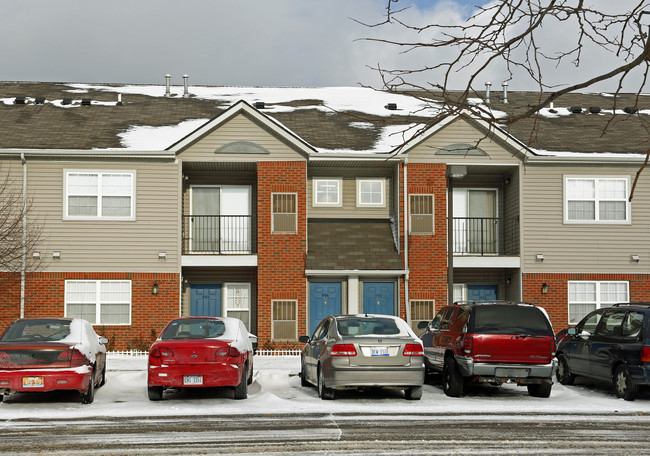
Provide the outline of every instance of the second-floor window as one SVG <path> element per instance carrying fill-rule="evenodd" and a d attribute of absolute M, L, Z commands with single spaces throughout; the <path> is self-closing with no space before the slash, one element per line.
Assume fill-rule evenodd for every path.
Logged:
<path fill-rule="evenodd" d="M 434 234 L 434 195 L 418 194 L 414 194 L 409 196 L 410 222 L 410 234 Z"/>
<path fill-rule="evenodd" d="M 272 196 L 272 232 L 277 233 L 297 233 L 297 194 L 293 193 L 274 193 Z"/>
<path fill-rule="evenodd" d="M 576 177 L 565 177 L 565 223 L 624 223 L 629 222 L 629 207 L 627 203 L 629 179 L 625 178 L 595 177 Z"/>
<path fill-rule="evenodd" d="M 357 207 L 385 207 L 385 179 L 357 179 Z"/>
<path fill-rule="evenodd" d="M 64 219 L 83 219 L 87 220 L 98 219 L 129 220 L 135 219 L 135 201 L 134 180 L 135 172 L 111 171 L 65 171 L 65 187 Z"/>
<path fill-rule="evenodd" d="M 342 180 L 338 178 L 315 178 L 313 181 L 313 206 L 341 206 L 342 202 L 341 195 Z"/>

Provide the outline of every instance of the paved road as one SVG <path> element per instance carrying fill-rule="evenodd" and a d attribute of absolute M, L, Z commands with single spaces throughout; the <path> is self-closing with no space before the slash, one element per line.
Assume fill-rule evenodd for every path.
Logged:
<path fill-rule="evenodd" d="M 494 414 L 484 415 L 448 414 L 420 416 L 410 415 L 396 416 L 377 414 L 351 414 L 322 415 L 239 416 L 217 417 L 213 416 L 128 418 L 107 418 L 55 420 L 0 420 L 0 454 L 17 456 L 30 455 L 201 455 L 205 454 L 272 455 L 402 455 L 495 454 L 640 455 L 648 454 L 650 450 L 650 417 L 636 414 L 620 415 L 616 414 L 584 416 L 530 414 L 508 415 Z"/>

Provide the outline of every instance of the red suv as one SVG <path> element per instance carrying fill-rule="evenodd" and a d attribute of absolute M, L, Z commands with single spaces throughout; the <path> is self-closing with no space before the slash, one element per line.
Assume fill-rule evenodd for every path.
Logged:
<path fill-rule="evenodd" d="M 445 394 L 452 397 L 458 397 L 462 394 L 464 385 L 468 383 L 489 383 L 497 386 L 509 381 L 527 386 L 529 394 L 536 397 L 550 397 L 552 379 L 557 367 L 555 356 L 556 345 L 553 329 L 544 309 L 528 303 L 505 301 L 477 301 L 473 302 L 459 302 L 443 308 L 430 323 L 422 322 L 417 327 L 425 331 L 420 337 L 423 341 L 426 369 L 442 372 L 442 384 Z"/>

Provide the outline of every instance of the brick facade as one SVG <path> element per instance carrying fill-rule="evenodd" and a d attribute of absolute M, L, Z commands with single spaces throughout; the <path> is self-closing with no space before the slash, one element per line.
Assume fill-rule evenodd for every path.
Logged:
<path fill-rule="evenodd" d="M 428 164 L 419 163 L 415 164 L 408 164 L 408 195 L 421 194 L 434 194 L 434 235 L 417 234 L 409 236 L 408 242 L 409 252 L 408 266 L 410 271 L 409 288 L 409 299 L 426 300 L 435 300 L 437 310 L 446 303 L 447 295 L 447 240 L 446 187 L 446 164 Z M 404 228 L 402 224 L 402 233 Z"/>
<path fill-rule="evenodd" d="M 131 325 L 95 325 L 95 330 L 110 339 L 109 350 L 117 350 L 134 349 L 147 350 L 151 343 L 170 320 L 179 316 L 180 288 L 180 274 L 158 273 L 103 273 L 99 272 L 89 273 L 76 272 L 58 273 L 39 272 L 26 275 L 24 317 L 63 317 L 65 313 L 65 280 L 131 280 L 132 289 Z M 13 321 L 20 317 L 20 277 L 15 277 L 5 283 L 0 304 L 0 330 L 2 331 Z M 154 283 L 158 284 L 160 293 L 153 295 L 152 289 Z"/>
<path fill-rule="evenodd" d="M 272 326 L 271 301 L 276 300 L 296 300 L 298 304 L 298 335 L 306 334 L 307 314 L 307 301 L 306 297 L 307 281 L 305 274 L 305 259 L 307 251 L 306 189 L 307 181 L 307 166 L 305 161 L 283 161 L 281 162 L 259 162 L 257 178 L 258 242 L 258 286 L 257 313 L 258 343 L 260 348 L 270 347 L 298 346 L 303 344 L 280 342 L 272 342 L 271 331 Z M 297 193 L 297 230 L 296 234 L 272 233 L 271 218 L 272 214 L 271 197 L 272 193 Z"/>
<path fill-rule="evenodd" d="M 522 300 L 535 303 L 546 309 L 556 332 L 569 326 L 568 321 L 568 281 L 629 281 L 630 302 L 650 302 L 650 274 L 621 274 L 587 273 L 526 273 L 521 276 L 523 289 Z M 548 293 L 544 294 L 540 291 L 545 282 L 549 287 Z"/>

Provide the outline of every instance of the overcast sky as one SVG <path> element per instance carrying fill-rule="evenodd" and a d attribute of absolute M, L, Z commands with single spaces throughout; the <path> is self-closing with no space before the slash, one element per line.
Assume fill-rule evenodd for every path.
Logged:
<path fill-rule="evenodd" d="M 399 38 L 401 32 L 397 26 L 386 26 L 375 30 L 365 27 L 351 19 L 370 23 L 382 21 L 387 0 L 113 0 L 104 2 L 84 0 L 21 0 L 3 2 L 0 32 L 0 80 L 13 81 L 149 83 L 164 84 L 164 74 L 172 74 L 172 84 L 182 84 L 182 74 L 188 74 L 191 85 L 279 86 L 332 86 L 381 85 L 377 72 L 369 68 L 379 65 L 387 68 L 436 60 L 437 56 L 420 52 L 401 56 L 394 47 L 361 40 L 366 37 Z M 488 0 L 399 0 L 398 5 L 413 6 L 406 14 L 425 23 L 439 21 L 452 23 L 466 20 L 474 9 L 474 5 L 485 4 Z M 496 68 L 490 76 L 496 87 L 506 77 L 505 72 Z M 512 89 L 529 88 L 518 81 L 511 81 Z"/>

